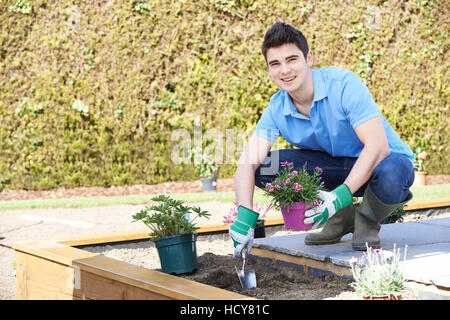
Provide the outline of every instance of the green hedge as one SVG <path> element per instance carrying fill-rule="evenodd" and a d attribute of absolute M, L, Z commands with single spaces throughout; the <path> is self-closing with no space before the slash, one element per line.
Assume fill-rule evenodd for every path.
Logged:
<path fill-rule="evenodd" d="M 190 164 L 173 165 L 170 156 L 176 141 L 171 141 L 171 131 L 183 128 L 193 133 L 195 119 L 200 118 L 203 130 L 214 128 L 224 133 L 228 129 L 251 130 L 277 88 L 268 77 L 260 47 L 265 32 L 274 22 L 281 20 L 294 25 L 304 32 L 314 53 L 316 67 L 335 65 L 353 70 L 364 79 L 385 116 L 405 141 L 413 147 L 421 145 L 431 156 L 425 164 L 425 169 L 434 174 L 449 173 L 448 144 L 449 92 L 448 15 L 449 1 L 352 1 L 348 2 L 322 1 L 203 0 L 197 1 L 64 1 L 0 0 L 0 151 L 0 188 L 45 189 L 59 187 L 123 185 L 197 179 L 198 171 Z M 220 174 L 223 178 L 234 174 L 235 162 L 221 166 Z"/>

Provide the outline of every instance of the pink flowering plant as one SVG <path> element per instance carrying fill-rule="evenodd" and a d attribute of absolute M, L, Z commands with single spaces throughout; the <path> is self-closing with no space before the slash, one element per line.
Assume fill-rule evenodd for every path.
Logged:
<path fill-rule="evenodd" d="M 323 182 L 321 182 L 321 175 L 323 171 L 320 167 L 316 167 L 313 173 L 309 174 L 306 170 L 306 162 L 301 171 L 293 170 L 293 162 L 281 162 L 282 170 L 277 175 L 276 179 L 270 183 L 267 183 L 264 190 L 265 195 L 272 199 L 271 202 L 275 208 L 287 207 L 289 211 L 289 207 L 297 202 L 302 202 L 306 204 L 310 207 L 315 207 L 321 204 L 321 200 L 319 198 L 319 191 L 323 189 Z"/>
<path fill-rule="evenodd" d="M 230 209 L 227 214 L 226 213 L 223 217 L 223 223 L 226 224 L 232 224 L 235 220 L 238 214 L 238 205 L 236 201 L 233 202 L 234 205 Z M 268 211 L 272 206 L 272 204 L 267 205 L 263 207 L 255 203 L 253 205 L 253 211 L 259 214 L 259 215 L 258 219 L 262 219 L 266 214 Z"/>

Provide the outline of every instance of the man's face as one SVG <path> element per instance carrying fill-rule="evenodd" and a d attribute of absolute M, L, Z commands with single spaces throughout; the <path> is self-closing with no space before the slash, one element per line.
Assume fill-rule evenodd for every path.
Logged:
<path fill-rule="evenodd" d="M 289 93 L 292 93 L 302 88 L 308 79 L 309 70 L 312 66 L 313 62 L 312 52 L 310 50 L 306 60 L 301 50 L 293 43 L 289 43 L 277 47 L 269 48 L 266 53 L 266 58 L 269 74 L 276 84 L 282 89 Z"/>

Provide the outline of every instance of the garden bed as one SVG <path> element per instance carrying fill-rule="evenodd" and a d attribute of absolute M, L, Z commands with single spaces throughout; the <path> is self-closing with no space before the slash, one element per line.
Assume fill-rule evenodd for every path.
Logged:
<path fill-rule="evenodd" d="M 241 289 L 234 266 L 241 267 L 231 256 L 233 248 L 227 232 L 227 226 L 201 226 L 197 248 L 199 264 L 198 270 L 191 274 L 179 276 L 168 275 L 160 272 L 159 260 L 150 241 L 146 229 L 76 237 L 56 240 L 30 241 L 12 244 L 15 250 L 16 272 L 16 299 L 196 299 L 219 299 L 223 300 L 259 298 L 264 299 L 361 299 L 349 286 L 350 280 L 335 276 L 320 277 L 311 275 L 305 275 L 296 268 L 279 265 L 268 259 L 248 262 L 245 270 L 255 268 L 259 288 L 249 289 Z M 266 228 L 268 236 L 274 236 L 278 232 L 286 233 L 275 216 L 269 225 L 278 227 Z M 420 214 L 411 214 L 406 217 L 404 222 L 432 218 L 428 211 Z M 414 299 L 415 296 L 405 294 L 404 299 Z M 444 212 L 440 217 L 449 214 Z"/>
<path fill-rule="evenodd" d="M 228 240 L 228 234 L 219 234 L 215 235 L 205 236 L 200 235 L 197 240 L 198 269 L 190 274 L 178 275 L 178 277 L 183 278 L 259 299 L 276 300 L 320 300 L 324 299 L 341 300 L 359 300 L 363 298 L 354 292 L 350 285 L 352 281 L 348 278 L 335 275 L 320 276 L 303 274 L 302 268 L 293 264 L 280 264 L 270 259 L 253 258 L 247 261 L 245 270 L 255 269 L 257 281 L 257 288 L 246 289 L 242 288 L 235 270 L 235 265 L 239 270 L 242 266 L 242 259 L 235 260 L 232 256 L 233 249 L 232 241 Z M 83 246 L 82 249 L 93 253 L 99 253 L 111 258 L 158 271 L 161 270 L 157 250 L 149 240 L 94 246 Z M 267 232 L 273 236 L 296 233 L 291 231 L 280 231 L 272 232 L 266 227 Z M 405 291 L 404 299 L 414 299 L 416 298 Z"/>

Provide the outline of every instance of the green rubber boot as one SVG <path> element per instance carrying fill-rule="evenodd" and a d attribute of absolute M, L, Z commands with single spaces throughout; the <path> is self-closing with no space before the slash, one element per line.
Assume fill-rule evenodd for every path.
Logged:
<path fill-rule="evenodd" d="M 323 229 L 318 233 L 312 233 L 308 234 L 305 238 L 305 245 L 322 245 L 333 244 L 338 243 L 343 236 L 349 233 L 354 233 L 354 228 L 355 206 L 351 205 L 342 209 L 325 222 Z"/>
<path fill-rule="evenodd" d="M 379 223 L 383 220 L 396 209 L 400 207 L 412 199 L 412 193 L 409 191 L 407 198 L 403 202 L 396 204 L 386 204 L 380 201 L 371 190 L 368 186 L 365 191 L 362 203 L 356 210 L 355 217 L 355 228 L 352 240 L 352 250 L 363 251 L 367 250 L 366 245 L 374 249 L 380 249 L 380 243 L 379 232 L 381 227 Z"/>

